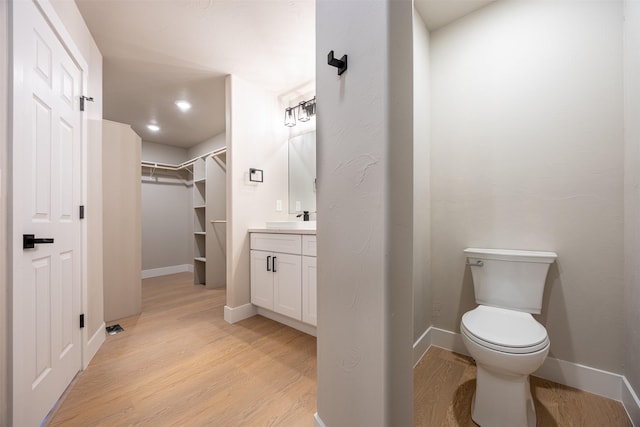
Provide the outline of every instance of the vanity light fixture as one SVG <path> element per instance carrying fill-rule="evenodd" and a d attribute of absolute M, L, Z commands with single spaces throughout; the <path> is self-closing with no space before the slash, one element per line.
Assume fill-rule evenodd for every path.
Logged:
<path fill-rule="evenodd" d="M 305 122 L 310 120 L 310 117 L 306 108 L 305 107 L 306 104 L 303 100 L 298 106 L 298 120 L 301 122 Z"/>
<path fill-rule="evenodd" d="M 158 125 L 154 124 L 151 124 L 147 125 L 147 127 L 148 129 L 154 132 L 156 132 L 160 130 L 160 127 Z"/>
<path fill-rule="evenodd" d="M 189 110 L 192 106 L 188 101 L 184 100 L 177 100 L 179 101 L 175 101 L 175 105 L 183 112 L 185 112 Z"/>
<path fill-rule="evenodd" d="M 285 126 L 292 127 L 296 125 L 296 114 L 299 122 L 306 122 L 310 120 L 310 118 L 316 115 L 316 100 L 315 95 L 312 99 L 300 102 L 299 104 L 293 107 L 289 107 L 285 109 L 285 120 L 284 122 Z"/>
<path fill-rule="evenodd" d="M 294 108 L 296 107 L 285 108 L 285 117 L 284 122 L 285 126 L 290 127 L 292 127 L 296 125 L 295 113 Z"/>

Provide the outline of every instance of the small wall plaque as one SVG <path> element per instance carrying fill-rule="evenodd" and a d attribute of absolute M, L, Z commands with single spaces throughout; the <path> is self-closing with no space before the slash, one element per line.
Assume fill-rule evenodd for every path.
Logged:
<path fill-rule="evenodd" d="M 249 179 L 253 182 L 263 182 L 263 170 L 252 168 L 250 168 Z"/>

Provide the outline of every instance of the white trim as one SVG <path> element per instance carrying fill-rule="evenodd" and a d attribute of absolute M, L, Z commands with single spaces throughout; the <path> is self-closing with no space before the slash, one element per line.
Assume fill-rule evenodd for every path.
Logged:
<path fill-rule="evenodd" d="M 617 374 L 583 365 L 549 357 L 547 357 L 542 365 L 533 375 L 585 391 L 619 401 L 621 400 L 622 376 Z"/>
<path fill-rule="evenodd" d="M 142 279 L 145 279 L 184 272 L 193 272 L 193 264 L 183 264 L 181 265 L 177 265 L 158 268 L 142 270 L 141 275 Z"/>
<path fill-rule="evenodd" d="M 624 376 L 614 373 L 583 365 L 549 357 L 548 356 L 543 365 L 533 375 L 564 385 L 572 387 L 618 401 L 623 403 L 634 425 L 640 426 L 640 400 Z M 419 361 L 431 345 L 465 355 L 470 356 L 462 341 L 461 334 L 442 329 L 431 327 L 414 344 L 414 361 Z"/>
<path fill-rule="evenodd" d="M 470 356 L 463 342 L 460 334 L 446 330 L 438 328 L 432 327 L 431 337 L 431 344 L 437 347 L 443 348 L 463 355 Z"/>
<path fill-rule="evenodd" d="M 633 425 L 636 426 L 640 426 L 640 400 L 637 394 L 634 390 L 631 385 L 626 378 L 627 377 L 622 377 L 623 382 L 622 387 L 622 402 Z"/>
<path fill-rule="evenodd" d="M 281 323 L 305 333 L 313 336 L 317 336 L 317 328 L 314 326 L 286 316 L 280 314 L 261 307 L 257 307 L 257 314 L 275 321 Z"/>
<path fill-rule="evenodd" d="M 106 325 L 103 321 L 96 331 L 87 342 L 83 353 L 86 357 L 83 358 L 83 370 L 86 369 L 89 363 L 106 339 L 106 330 L 105 332 Z"/>
<path fill-rule="evenodd" d="M 313 417 L 314 419 L 314 427 L 326 427 L 326 426 L 320 417 L 317 412 L 315 412 Z"/>
<path fill-rule="evenodd" d="M 257 313 L 256 307 L 249 303 L 238 307 L 230 307 L 225 304 L 224 311 L 224 320 L 232 324 L 251 317 L 255 316 Z"/>
<path fill-rule="evenodd" d="M 431 341 L 432 327 L 430 326 L 416 341 L 413 346 L 414 364 L 414 368 L 420 361 L 428 349 L 431 345 Z"/>

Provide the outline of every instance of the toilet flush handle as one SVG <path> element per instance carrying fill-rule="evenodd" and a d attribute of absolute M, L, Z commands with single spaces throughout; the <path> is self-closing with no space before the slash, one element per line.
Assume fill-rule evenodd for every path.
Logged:
<path fill-rule="evenodd" d="M 484 265 L 483 261 L 479 260 L 478 260 L 473 263 L 469 262 L 469 260 L 467 260 L 465 264 L 471 267 L 481 267 Z"/>

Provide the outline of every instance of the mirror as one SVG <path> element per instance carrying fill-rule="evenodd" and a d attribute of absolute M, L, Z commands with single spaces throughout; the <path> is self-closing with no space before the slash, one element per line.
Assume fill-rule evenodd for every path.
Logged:
<path fill-rule="evenodd" d="M 316 212 L 316 132 L 314 131 L 294 137 L 289 140 L 289 212 L 293 214 L 299 213 L 303 211 Z"/>

